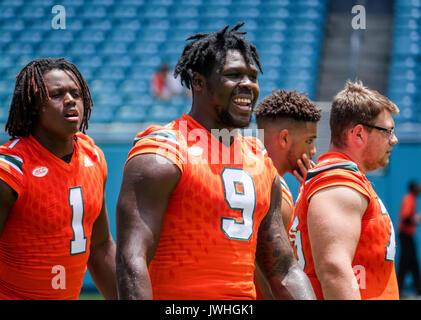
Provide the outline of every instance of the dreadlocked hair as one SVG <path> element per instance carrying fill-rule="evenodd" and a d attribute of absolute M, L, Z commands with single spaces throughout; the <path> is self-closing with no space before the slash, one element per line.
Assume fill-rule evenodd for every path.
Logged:
<path fill-rule="evenodd" d="M 306 95 L 296 92 L 296 90 L 292 91 L 278 90 L 277 92 L 273 91 L 271 95 L 265 96 L 256 108 L 255 111 L 256 120 L 259 121 L 265 119 L 291 118 L 298 121 L 311 122 L 318 122 L 321 118 L 321 110 L 317 108 L 315 103 L 310 100 Z"/>
<path fill-rule="evenodd" d="M 180 75 L 182 84 L 184 83 L 190 90 L 193 77 L 193 72 L 197 72 L 206 77 L 210 75 L 215 63 L 219 62 L 218 71 L 221 70 L 225 63 L 227 51 L 231 49 L 239 50 L 244 57 L 247 64 L 255 63 L 258 67 L 261 73 L 263 73 L 258 52 L 255 46 L 248 41 L 243 36 L 247 33 L 238 29 L 243 26 L 244 22 L 236 24 L 230 31 L 228 25 L 214 33 L 198 33 L 187 38 L 186 41 L 193 40 L 193 41 L 185 45 L 183 52 L 175 68 L 174 77 Z"/>
<path fill-rule="evenodd" d="M 43 78 L 43 75 L 47 72 L 54 69 L 70 71 L 77 79 L 81 88 L 84 108 L 84 115 L 79 130 L 85 133 L 88 126 L 88 122 L 93 104 L 88 86 L 85 80 L 75 65 L 62 58 L 41 58 L 30 62 L 22 69 L 16 77 L 16 82 L 9 113 L 8 120 L 6 124 L 5 129 L 13 139 L 19 136 L 27 136 L 32 133 L 33 128 L 37 121 L 42 106 L 42 102 L 49 99 L 49 93 Z"/>

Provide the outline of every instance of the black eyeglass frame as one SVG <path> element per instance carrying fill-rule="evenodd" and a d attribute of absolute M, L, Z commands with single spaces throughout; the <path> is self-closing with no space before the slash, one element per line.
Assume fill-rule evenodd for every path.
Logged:
<path fill-rule="evenodd" d="M 392 137 L 394 134 L 394 128 L 390 129 L 382 127 L 369 124 L 365 123 L 360 123 L 360 124 L 371 128 L 376 129 L 380 131 L 387 132 L 389 134 L 389 138 L 393 138 Z"/>

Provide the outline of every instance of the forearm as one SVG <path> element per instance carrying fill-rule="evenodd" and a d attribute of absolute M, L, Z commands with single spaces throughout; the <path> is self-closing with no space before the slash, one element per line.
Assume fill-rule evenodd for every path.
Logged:
<path fill-rule="evenodd" d="M 281 277 L 273 277 L 268 281 L 270 282 L 273 294 L 276 299 L 289 300 L 314 300 L 315 296 L 310 282 L 307 276 L 302 271 L 298 265 L 294 265 L 294 266 L 290 268 L 285 276 Z"/>
<path fill-rule="evenodd" d="M 109 240 L 100 245 L 95 248 L 91 249 L 90 256 L 88 262 L 88 268 L 94 282 L 96 286 L 106 300 L 113 300 L 117 299 L 116 275 L 115 256 L 116 252 L 115 243 L 111 237 Z"/>
<path fill-rule="evenodd" d="M 118 298 L 121 300 L 152 300 L 153 298 L 152 288 L 146 260 L 140 257 L 133 258 L 133 256 L 129 257 L 117 256 L 117 280 Z"/>

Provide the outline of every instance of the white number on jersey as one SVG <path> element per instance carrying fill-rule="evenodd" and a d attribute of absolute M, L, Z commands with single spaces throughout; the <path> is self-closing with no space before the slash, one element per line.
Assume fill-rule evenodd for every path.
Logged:
<path fill-rule="evenodd" d="M 298 228 L 299 222 L 298 215 L 296 215 L 293 221 L 293 223 L 290 230 L 290 233 L 295 233 L 294 246 L 296 251 L 297 259 L 298 263 L 304 271 L 306 261 L 304 256 L 302 244 L 301 231 L 297 231 L 297 226 Z"/>
<path fill-rule="evenodd" d="M 70 254 L 74 255 L 86 252 L 86 246 L 87 240 L 84 233 L 83 223 L 84 209 L 82 191 L 81 187 L 77 187 L 69 189 L 69 204 L 72 209 L 72 216 L 71 225 L 73 233 L 73 238 L 70 242 Z"/>
<path fill-rule="evenodd" d="M 388 261 L 394 261 L 396 250 L 395 235 L 394 228 L 391 220 L 390 223 L 390 233 L 389 242 L 386 246 L 386 255 L 385 259 Z"/>
<path fill-rule="evenodd" d="M 393 225 L 391 220 L 390 222 L 390 235 L 388 244 L 386 246 L 386 253 L 385 260 L 390 261 L 394 261 L 396 250 L 395 235 Z M 388 215 L 388 211 L 387 209 L 380 198 L 378 197 L 377 199 L 380 206 L 381 211 L 382 215 Z"/>
<path fill-rule="evenodd" d="M 222 217 L 221 221 L 221 227 L 224 233 L 231 239 L 247 241 L 251 236 L 253 232 L 253 217 L 256 204 L 256 196 L 254 183 L 252 178 L 242 168 L 229 168 L 225 167 L 222 172 L 221 175 L 224 187 L 225 195 L 225 200 L 230 208 L 236 210 L 241 210 L 243 221 L 238 223 L 235 218 Z"/>

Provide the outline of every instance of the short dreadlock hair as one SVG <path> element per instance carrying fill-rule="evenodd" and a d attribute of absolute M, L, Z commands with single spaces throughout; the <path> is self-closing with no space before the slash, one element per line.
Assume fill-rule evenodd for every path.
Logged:
<path fill-rule="evenodd" d="M 42 101 L 49 99 L 49 94 L 43 76 L 45 73 L 54 69 L 70 71 L 77 79 L 81 88 L 84 108 L 84 116 L 79 130 L 85 132 L 88 127 L 88 122 L 93 104 L 88 85 L 76 66 L 63 58 L 41 58 L 30 62 L 22 69 L 16 77 L 16 81 L 15 88 L 10 108 L 8 120 L 6 124 L 5 129 L 13 139 L 19 136 L 27 136 L 32 133 L 35 124 L 37 123 L 42 104 L 38 103 L 37 97 Z"/>
<path fill-rule="evenodd" d="M 255 46 L 248 41 L 243 37 L 247 32 L 237 30 L 245 24 L 242 22 L 237 24 L 229 31 L 229 25 L 214 33 L 199 33 L 191 36 L 185 41 L 195 40 L 185 45 L 183 52 L 175 68 L 174 77 L 180 75 L 182 84 L 184 83 L 190 90 L 193 77 L 193 72 L 197 72 L 206 77 L 209 76 L 216 62 L 219 62 L 218 71 L 222 69 L 225 63 L 227 51 L 231 49 L 239 50 L 242 54 L 247 64 L 255 63 L 258 67 L 261 73 L 263 73 L 258 52 Z"/>
<path fill-rule="evenodd" d="M 318 109 L 315 103 L 310 100 L 306 95 L 296 92 L 296 90 L 292 91 L 278 90 L 279 91 L 274 91 L 269 95 L 262 99 L 255 110 L 256 121 L 259 123 L 266 120 L 275 120 L 285 118 L 291 119 L 302 122 L 318 122 L 321 118 L 321 109 Z"/>

